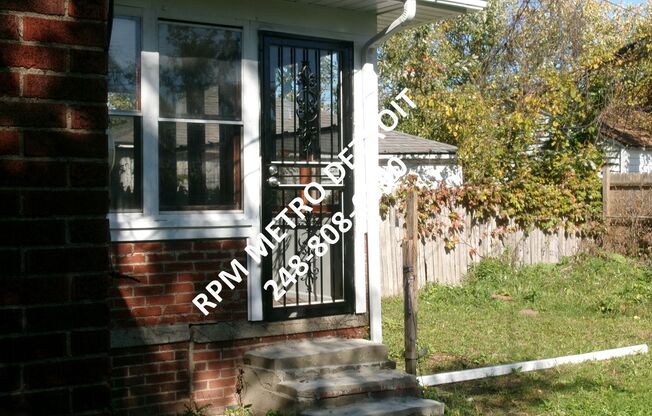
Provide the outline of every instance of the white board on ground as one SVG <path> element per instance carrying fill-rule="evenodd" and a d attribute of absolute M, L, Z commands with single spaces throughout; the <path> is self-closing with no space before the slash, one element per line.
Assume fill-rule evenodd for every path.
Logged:
<path fill-rule="evenodd" d="M 486 378 L 504 375 L 508 375 L 516 371 L 521 372 L 526 372 L 546 369 L 565 364 L 575 364 L 590 361 L 604 360 L 631 355 L 648 353 L 648 348 L 647 344 L 633 346 L 606 350 L 576 355 L 514 363 L 503 365 L 450 372 L 418 377 L 419 382 L 424 386 L 432 386 Z"/>

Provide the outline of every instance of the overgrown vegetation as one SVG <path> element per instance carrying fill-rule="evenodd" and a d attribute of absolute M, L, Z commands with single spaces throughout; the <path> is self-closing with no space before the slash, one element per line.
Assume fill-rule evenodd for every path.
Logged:
<path fill-rule="evenodd" d="M 517 267 L 505 260 L 486 259 L 475 266 L 462 286 L 450 287 L 431 285 L 418 292 L 418 350 L 429 351 L 419 362 L 419 373 L 426 374 L 566 355 L 652 342 L 652 265 L 617 255 L 580 256 L 565 259 L 561 264 Z M 609 362 L 567 366 L 543 372 L 519 374 L 506 377 L 429 389 L 427 394 L 437 396 L 451 407 L 450 415 L 628 415 L 647 414 L 652 407 L 652 357 L 636 357 Z M 383 334 L 392 359 L 403 366 L 403 312 L 401 299 L 394 298 L 383 301 Z"/>
<path fill-rule="evenodd" d="M 638 9 L 626 8 L 600 0 L 491 0 L 486 11 L 410 30 L 389 40 L 383 47 L 379 65 L 385 102 L 404 88 L 409 88 L 418 108 L 398 126 L 402 131 L 457 145 L 466 183 L 464 206 L 474 211 L 495 210 L 521 224 L 549 229 L 561 226 L 581 229 L 592 228 L 601 214 L 601 194 L 598 173 L 604 159 L 597 143 L 601 116 L 606 109 L 629 105 L 652 110 L 651 15 Z"/>
<path fill-rule="evenodd" d="M 180 416 L 208 416 L 208 410 L 211 406 L 210 404 L 199 406 L 196 402 L 192 401 L 188 404 L 184 404 L 185 411 L 177 415 Z"/>

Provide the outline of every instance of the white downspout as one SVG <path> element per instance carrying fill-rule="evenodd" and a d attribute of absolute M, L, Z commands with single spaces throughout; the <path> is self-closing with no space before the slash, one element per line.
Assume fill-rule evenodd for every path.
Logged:
<path fill-rule="evenodd" d="M 406 0 L 402 14 L 384 30 L 371 38 L 364 46 L 362 50 L 363 68 L 364 151 L 366 163 L 366 179 L 367 233 L 369 301 L 370 331 L 370 339 L 375 342 L 382 342 L 381 291 L 380 266 L 380 241 L 379 228 L 380 224 L 379 211 L 380 193 L 378 187 L 378 80 L 375 70 L 376 57 L 375 53 L 377 46 L 397 31 L 400 26 L 414 19 L 416 12 L 416 0 Z M 356 299 L 356 311 L 359 312 L 364 309 L 364 300 Z"/>
<path fill-rule="evenodd" d="M 384 40 L 390 36 L 402 25 L 414 19 L 416 15 L 416 0 L 405 0 L 404 6 L 402 14 L 384 30 L 380 32 L 370 39 L 363 47 L 363 56 L 367 57 L 368 52 L 371 52 L 370 49 L 374 49 L 381 44 Z"/>

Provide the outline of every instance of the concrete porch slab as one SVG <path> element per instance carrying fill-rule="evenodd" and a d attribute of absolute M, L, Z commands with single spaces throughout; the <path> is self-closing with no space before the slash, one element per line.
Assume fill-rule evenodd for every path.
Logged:
<path fill-rule="evenodd" d="M 247 352 L 244 357 L 244 363 L 250 366 L 275 370 L 336 365 L 346 365 L 385 361 L 388 351 L 386 346 L 363 339 L 346 339 L 329 337 L 319 339 L 298 341 L 276 344 Z"/>

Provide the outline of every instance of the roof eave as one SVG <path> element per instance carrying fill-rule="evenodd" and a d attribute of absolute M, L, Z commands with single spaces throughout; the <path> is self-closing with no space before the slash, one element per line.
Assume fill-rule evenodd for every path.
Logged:
<path fill-rule="evenodd" d="M 463 10 L 472 10 L 476 11 L 479 10 L 483 10 L 487 5 L 487 0 L 422 0 L 419 2 L 426 3 L 431 3 L 435 5 L 447 6 Z"/>

